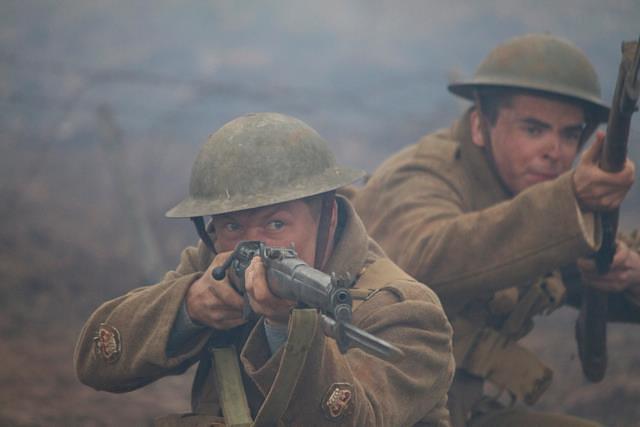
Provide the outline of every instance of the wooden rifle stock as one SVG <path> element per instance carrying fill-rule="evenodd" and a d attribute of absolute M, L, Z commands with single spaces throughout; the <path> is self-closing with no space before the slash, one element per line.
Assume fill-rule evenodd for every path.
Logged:
<path fill-rule="evenodd" d="M 600 167 L 607 172 L 617 172 L 623 169 L 627 155 L 627 148 L 631 117 L 635 111 L 640 92 L 638 73 L 640 66 L 640 38 L 637 42 L 622 42 L 622 58 L 608 121 L 606 137 L 601 159 Z M 604 377 L 607 365 L 606 325 L 608 312 L 608 293 L 589 286 L 582 286 L 583 294 L 582 304 L 576 326 L 576 335 L 580 360 L 584 374 L 591 382 L 600 382 Z M 602 233 L 602 245 L 594 257 L 599 274 L 605 274 L 609 271 L 616 249 L 616 236 L 618 225 L 619 209 L 609 212 L 601 212 Z"/>

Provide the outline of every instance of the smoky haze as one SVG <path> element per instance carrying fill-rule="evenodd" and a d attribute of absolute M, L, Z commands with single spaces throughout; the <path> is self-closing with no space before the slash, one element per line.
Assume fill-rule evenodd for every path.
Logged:
<path fill-rule="evenodd" d="M 469 76 L 490 49 L 508 37 L 529 32 L 548 32 L 570 39 L 587 53 L 600 77 L 605 101 L 611 98 L 620 57 L 620 41 L 639 37 L 640 5 L 637 0 L 600 1 L 596 0 L 489 0 L 481 2 L 449 1 L 246 1 L 242 2 L 145 0 L 90 2 L 78 0 L 0 0 L 0 171 L 0 220 L 0 332 L 4 343 L 0 355 L 6 362 L 0 369 L 0 425 L 140 425 L 163 413 L 188 411 L 189 378 L 171 378 L 131 395 L 117 396 L 92 391 L 78 383 L 71 369 L 73 344 L 85 318 L 100 303 L 136 287 L 153 283 L 177 263 L 181 248 L 196 241 L 189 221 L 167 220 L 162 215 L 186 194 L 191 164 L 206 136 L 234 117 L 255 111 L 276 111 L 300 117 L 326 137 L 341 163 L 371 171 L 386 157 L 430 131 L 449 125 L 467 105 L 446 92 L 447 81 Z M 605 383 L 588 386 L 581 377 L 572 340 L 573 312 L 562 312 L 541 321 L 543 328 L 529 341 L 556 370 L 557 381 L 538 407 L 591 416 L 609 425 L 633 425 L 640 412 L 632 397 L 640 392 L 640 359 L 628 353 L 637 343 L 623 326 L 613 326 L 610 340 L 612 365 Z M 622 215 L 625 229 L 639 227 L 640 193 L 635 187 L 625 203 Z M 630 157 L 640 159 L 640 120 L 636 115 L 632 125 Z"/>

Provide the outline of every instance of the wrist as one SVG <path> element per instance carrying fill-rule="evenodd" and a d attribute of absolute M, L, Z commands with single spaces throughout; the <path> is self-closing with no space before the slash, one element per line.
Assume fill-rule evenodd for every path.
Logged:
<path fill-rule="evenodd" d="M 577 168 L 574 168 L 571 172 L 570 178 L 572 191 L 577 204 L 580 211 L 584 213 L 591 212 L 589 208 L 581 198 L 580 193 L 576 180 Z"/>
<path fill-rule="evenodd" d="M 207 326 L 196 319 L 192 317 L 188 310 L 188 307 L 186 299 L 184 299 L 178 317 L 182 319 L 181 321 L 184 326 L 185 327 L 192 330 L 200 329 Z"/>
<path fill-rule="evenodd" d="M 201 276 L 189 286 L 184 296 L 183 301 L 183 310 L 185 315 L 187 319 L 195 325 L 200 326 L 207 326 L 204 322 L 199 319 L 198 312 L 199 312 L 197 303 L 199 299 L 198 295 L 200 292 L 201 285 L 202 280 L 202 276 Z"/>

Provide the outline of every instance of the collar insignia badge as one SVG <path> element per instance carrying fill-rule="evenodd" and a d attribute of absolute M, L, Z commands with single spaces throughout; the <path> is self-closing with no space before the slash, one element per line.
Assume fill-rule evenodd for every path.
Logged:
<path fill-rule="evenodd" d="M 326 416 L 331 420 L 339 420 L 349 413 L 353 405 L 354 394 L 352 385 L 347 383 L 333 383 L 328 389 L 322 403 L 322 409 Z"/>

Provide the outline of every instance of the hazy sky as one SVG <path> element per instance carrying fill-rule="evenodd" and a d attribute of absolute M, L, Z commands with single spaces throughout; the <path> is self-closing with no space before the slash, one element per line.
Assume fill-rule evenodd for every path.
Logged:
<path fill-rule="evenodd" d="M 0 0 L 0 109 L 4 127 L 51 138 L 51 144 L 88 143 L 87 135 L 95 133 L 95 107 L 108 102 L 131 143 L 157 138 L 183 145 L 192 151 L 213 131 L 233 117 L 252 111 L 278 111 L 295 115 L 308 122 L 329 140 L 338 155 L 352 165 L 371 170 L 390 153 L 412 142 L 428 131 L 448 125 L 464 106 L 445 91 L 448 78 L 469 76 L 490 49 L 508 37 L 528 32 L 549 32 L 572 40 L 589 55 L 600 75 L 605 99 L 610 98 L 617 71 L 620 41 L 637 38 L 640 31 L 640 0 L 603 0 L 365 1 L 221 1 L 117 0 L 88 2 L 81 0 Z M 636 117 L 633 134 L 638 135 Z"/>

